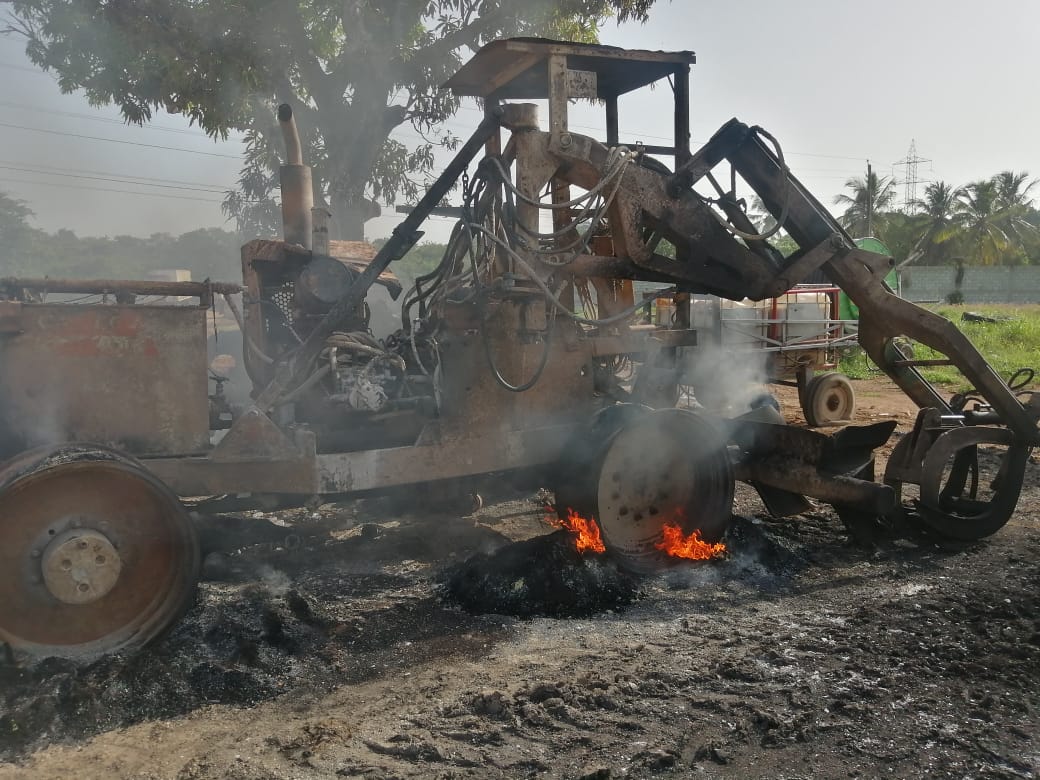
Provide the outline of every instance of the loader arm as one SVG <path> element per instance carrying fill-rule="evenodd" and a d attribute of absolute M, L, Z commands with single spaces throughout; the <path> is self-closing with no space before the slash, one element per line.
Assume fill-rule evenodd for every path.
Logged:
<path fill-rule="evenodd" d="M 1038 441 L 1036 414 L 1024 405 L 958 328 L 944 318 L 895 295 L 883 280 L 894 264 L 894 259 L 858 248 L 841 226 L 792 174 L 756 129 L 732 119 L 679 171 L 670 175 L 637 164 L 627 169 L 612 212 L 615 248 L 631 263 L 694 292 L 706 292 L 733 299 L 760 300 L 782 294 L 820 268 L 860 307 L 860 343 L 875 363 L 921 408 L 938 408 L 950 415 L 953 410 L 893 342 L 900 335 L 918 341 L 945 355 L 983 397 L 1016 438 L 1032 444 Z M 693 190 L 693 186 L 723 161 L 728 161 L 800 247 L 786 261 L 763 242 L 738 240 L 716 217 L 706 199 Z M 560 162 L 559 177 L 587 189 L 598 183 L 609 149 L 591 138 L 570 134 L 565 147 L 551 137 L 546 148 Z M 647 237 L 662 236 L 680 248 L 682 260 L 657 254 Z"/>
<path fill-rule="evenodd" d="M 928 526 L 948 537 L 971 539 L 992 533 L 1010 518 L 1018 498 L 1025 461 L 1039 438 L 1040 397 L 1011 388 L 951 321 L 897 296 L 884 281 L 895 260 L 860 248 L 786 166 L 778 144 L 764 131 L 733 119 L 674 173 L 638 164 L 627 168 L 609 215 L 616 258 L 579 258 L 570 271 L 595 275 L 598 269 L 622 270 L 627 262 L 634 277 L 675 283 L 680 291 L 710 293 L 735 300 L 777 297 L 819 269 L 860 308 L 859 342 L 870 357 L 922 410 L 913 432 L 891 457 L 884 481 L 899 492 L 905 483 L 922 486 L 914 508 Z M 587 189 L 600 183 L 610 148 L 590 138 L 570 134 L 546 137 L 545 150 L 557 165 L 555 177 Z M 899 336 L 919 342 L 946 356 L 942 362 L 956 367 L 986 403 L 975 410 L 951 404 L 919 373 L 918 362 L 900 352 Z M 734 191 L 724 191 L 718 180 L 736 182 L 739 175 L 799 247 L 786 259 L 752 228 Z M 988 501 L 979 497 L 979 446 L 1002 447 L 1004 452 Z M 784 480 L 751 468 L 751 479 L 784 487 Z M 654 250 L 661 236 L 676 246 L 676 257 L 666 257 Z M 706 178 L 718 195 L 707 199 L 693 187 Z M 731 168 L 729 177 L 714 177 L 711 170 L 727 161 Z M 790 464 L 776 472 L 794 474 Z"/>

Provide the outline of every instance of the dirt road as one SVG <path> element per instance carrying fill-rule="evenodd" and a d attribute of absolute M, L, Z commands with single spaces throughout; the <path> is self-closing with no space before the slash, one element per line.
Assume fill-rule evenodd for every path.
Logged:
<path fill-rule="evenodd" d="M 510 497 L 468 517 L 403 513 L 373 502 L 281 515 L 288 527 L 263 524 L 246 551 L 210 555 L 197 606 L 171 635 L 136 659 L 111 659 L 86 668 L 50 661 L 33 670 L 0 668 L 0 767 L 0 778 L 252 778 L 557 777 L 1036 777 L 1040 771 L 1040 609 L 1040 467 L 1031 463 L 1020 509 L 1010 524 L 986 541 L 953 549 L 902 540 L 868 550 L 848 545 L 842 525 L 826 506 L 793 521 L 765 522 L 755 494 L 741 490 L 729 558 L 674 570 L 640 582 L 640 598 L 627 607 L 582 618 L 560 619 L 470 615 L 442 601 L 437 575 L 454 561 L 548 531 L 538 497 Z M 863 421 L 894 414 L 906 430 L 911 406 L 879 384 L 857 382 Z"/>

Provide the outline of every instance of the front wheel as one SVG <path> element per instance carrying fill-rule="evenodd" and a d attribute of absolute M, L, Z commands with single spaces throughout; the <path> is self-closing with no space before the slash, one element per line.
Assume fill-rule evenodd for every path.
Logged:
<path fill-rule="evenodd" d="M 51 656 L 88 660 L 109 654 L 136 650 L 163 633 L 177 621 L 193 600 L 199 571 L 199 546 L 192 521 L 176 496 L 133 458 L 102 446 L 74 444 L 28 452 L 6 463 L 0 474 L 0 639 L 18 653 L 39 658 Z"/>

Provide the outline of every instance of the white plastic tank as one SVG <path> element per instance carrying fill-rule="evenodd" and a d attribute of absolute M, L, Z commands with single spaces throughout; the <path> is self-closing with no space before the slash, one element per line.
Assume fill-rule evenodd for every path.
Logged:
<path fill-rule="evenodd" d="M 830 300 L 826 292 L 803 291 L 791 293 L 777 300 L 777 318 L 782 324 L 782 340 L 785 345 L 825 340 L 827 336 L 827 324 Z"/>
<path fill-rule="evenodd" d="M 714 333 L 716 325 L 715 316 L 719 300 L 713 296 L 698 295 L 692 297 L 691 302 L 690 324 L 692 329 L 707 334 Z"/>
<path fill-rule="evenodd" d="M 721 337 L 722 345 L 736 351 L 744 351 L 760 349 L 765 345 L 763 340 L 767 332 L 766 324 L 762 322 L 764 310 L 762 303 L 749 300 L 733 301 L 722 299 L 720 313 L 721 323 Z"/>

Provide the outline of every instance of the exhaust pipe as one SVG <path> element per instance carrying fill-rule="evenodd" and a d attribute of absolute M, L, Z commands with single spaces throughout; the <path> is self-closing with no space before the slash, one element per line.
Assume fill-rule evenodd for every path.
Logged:
<path fill-rule="evenodd" d="M 311 171 L 310 167 L 303 164 L 302 148 L 291 106 L 286 103 L 279 106 L 277 114 L 286 147 L 286 163 L 280 166 L 279 172 L 284 240 L 288 243 L 300 245 L 308 249 L 312 249 L 312 221 L 313 195 Z"/>

